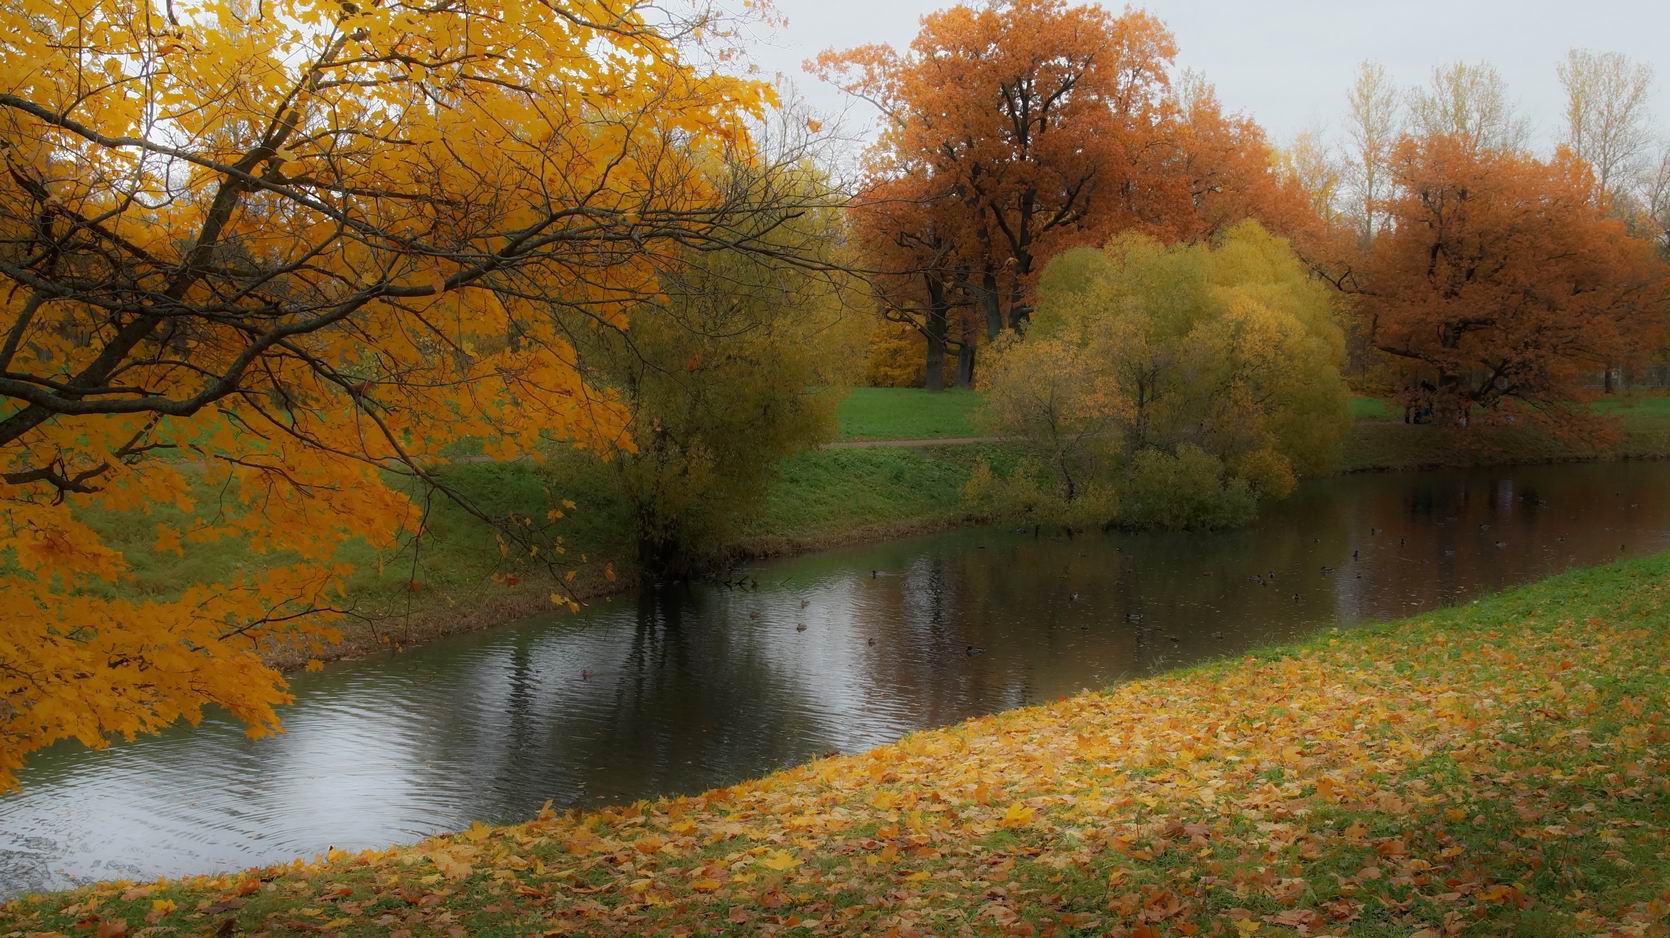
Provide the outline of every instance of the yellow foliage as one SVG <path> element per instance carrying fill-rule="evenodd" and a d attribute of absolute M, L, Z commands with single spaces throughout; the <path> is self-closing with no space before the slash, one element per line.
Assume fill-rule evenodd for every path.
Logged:
<path fill-rule="evenodd" d="M 867 353 L 866 384 L 872 387 L 922 387 L 924 382 L 926 349 L 925 341 L 919 331 L 906 324 L 884 319 L 877 322 L 870 338 Z"/>
<path fill-rule="evenodd" d="M 998 350 L 983 379 L 990 384 L 988 415 L 1004 435 L 1045 444 L 1049 473 L 1059 475 L 1070 494 L 1097 467 L 1107 474 L 1115 450 L 1132 457 L 1118 483 L 1122 503 L 1133 512 L 1219 521 L 1247 515 L 1248 498 L 1282 498 L 1292 490 L 1299 475 L 1326 471 L 1336 458 L 1348 422 L 1346 389 L 1339 373 L 1345 347 L 1331 294 L 1310 276 L 1285 242 L 1251 221 L 1230 227 L 1215 244 L 1170 245 L 1132 232 L 1117 237 L 1101 251 L 1085 248 L 1063 252 L 1046 267 L 1040 285 L 1041 304 L 1023 344 Z M 1203 492 L 1227 495 L 1223 510 L 1174 512 L 1162 505 L 1179 460 L 1189 464 Z"/>
<path fill-rule="evenodd" d="M 263 648 L 330 637 L 343 573 L 333 559 L 350 538 L 387 550 L 422 528 L 422 508 L 384 483 L 387 471 L 421 481 L 459 439 L 484 438 L 494 458 L 537 457 L 552 439 L 588 448 L 618 442 L 626 416 L 614 400 L 583 383 L 568 338 L 575 318 L 615 327 L 654 290 L 659 239 L 676 232 L 688 244 L 730 229 L 712 167 L 751 155 L 745 126 L 773 102 L 765 85 L 692 67 L 676 34 L 691 25 L 717 53 L 731 40 L 725 20 L 667 24 L 659 8 L 626 0 L 561 0 L 548 4 L 390 6 L 319 0 L 30 3 L 0 9 L 0 16 L 0 497 L 0 790 L 11 785 L 26 753 L 67 737 L 94 747 L 222 707 L 260 733 L 277 730 L 285 683 L 258 658 Z M 166 600 L 109 598 L 127 574 L 125 560 L 71 513 L 85 507 L 146 514 L 161 503 L 198 515 L 190 530 L 159 530 L 158 550 L 245 543 L 263 562 L 225 582 L 193 586 Z M 193 506 L 182 472 L 211 481 L 224 504 Z"/>

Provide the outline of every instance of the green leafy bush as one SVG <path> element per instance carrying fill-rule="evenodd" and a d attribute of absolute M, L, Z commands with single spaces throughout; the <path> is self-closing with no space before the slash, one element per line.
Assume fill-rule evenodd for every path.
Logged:
<path fill-rule="evenodd" d="M 1179 444 L 1172 453 L 1153 448 L 1141 450 L 1130 460 L 1124 478 L 1124 492 L 1120 520 L 1127 525 L 1185 529 L 1211 529 L 1238 526 L 1257 516 L 1258 498 L 1247 478 L 1226 475 L 1223 461 L 1192 444 Z"/>

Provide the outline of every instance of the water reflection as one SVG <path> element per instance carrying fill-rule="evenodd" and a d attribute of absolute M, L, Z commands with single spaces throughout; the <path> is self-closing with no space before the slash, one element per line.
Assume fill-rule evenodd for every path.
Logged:
<path fill-rule="evenodd" d="M 45 753 L 25 772 L 22 792 L 0 799 L 0 895 L 106 877 L 150 877 L 274 862 L 327 849 L 385 845 L 464 825 L 526 818 L 542 804 L 591 805 L 718 786 L 824 753 L 866 749 L 916 729 L 1041 700 L 1344 622 L 1394 617 L 1580 565 L 1670 546 L 1670 464 L 1621 464 L 1351 477 L 1310 484 L 1258 525 L 1233 533 L 1043 537 L 989 529 L 823 554 L 757 567 L 758 593 L 683 586 L 602 603 L 580 617 L 547 618 L 299 677 L 284 736 L 252 743 L 223 719 L 95 753 L 64 746 Z"/>

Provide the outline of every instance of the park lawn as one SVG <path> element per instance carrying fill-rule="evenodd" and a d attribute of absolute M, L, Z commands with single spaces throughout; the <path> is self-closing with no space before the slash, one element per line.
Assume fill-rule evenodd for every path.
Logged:
<path fill-rule="evenodd" d="M 159 884 L 108 883 L 0 906 L 0 933 L 389 935 L 856 934 L 1300 935 L 1652 935 L 1670 919 L 1670 553 L 1581 571 L 1400 622 L 1367 626 L 910 736 L 866 753 L 829 758 L 720 791 L 583 813 L 546 813 L 523 825 L 474 829 L 405 847 Z"/>
<path fill-rule="evenodd" d="M 1628 419 L 1645 420 L 1650 419 L 1670 421 L 1670 396 L 1661 392 L 1651 392 L 1629 393 L 1625 393 L 1597 399 L 1591 405 L 1595 411 Z"/>
<path fill-rule="evenodd" d="M 740 523 L 736 543 L 747 553 L 771 554 L 851 540 L 912 533 L 955 524 L 970 515 L 961 491 L 976 465 L 983 459 L 1003 472 L 1014 460 L 1001 445 L 980 443 L 942 446 L 820 449 L 796 454 L 783 462 L 759 514 Z"/>
<path fill-rule="evenodd" d="M 983 397 L 978 392 L 970 389 L 951 389 L 935 392 L 912 388 L 853 388 L 837 407 L 838 438 L 844 440 L 881 440 L 973 437 L 984 435 L 973 417 Z"/>
<path fill-rule="evenodd" d="M 1352 395 L 1349 401 L 1350 413 L 1353 421 L 1362 421 L 1397 420 L 1401 419 L 1401 414 L 1387 399 L 1362 395 Z"/>

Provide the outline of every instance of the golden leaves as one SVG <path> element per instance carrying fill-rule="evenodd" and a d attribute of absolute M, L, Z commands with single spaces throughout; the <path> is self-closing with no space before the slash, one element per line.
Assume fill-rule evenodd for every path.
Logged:
<path fill-rule="evenodd" d="M 0 446 L 0 471 L 52 470 L 88 485 L 0 484 L 0 555 L 13 565 L 0 601 L 0 790 L 9 786 L 26 753 L 71 736 L 91 744 L 153 730 L 217 703 L 262 733 L 276 729 L 284 682 L 260 661 L 261 651 L 327 638 L 347 573 L 338 561 L 356 541 L 390 552 L 420 529 L 424 511 L 382 478 L 392 464 L 413 473 L 446 460 L 460 439 L 480 438 L 497 458 L 540 458 L 552 438 L 597 449 L 620 437 L 627 415 L 614 395 L 585 386 L 559 305 L 623 326 L 625 311 L 655 292 L 655 253 L 619 228 L 597 235 L 597 220 L 700 217 L 717 195 L 703 171 L 725 139 L 746 146 L 746 126 L 771 100 L 762 84 L 700 69 L 635 6 L 586 0 L 486 10 L 456 5 L 390 8 L 325 0 L 279 0 L 252 11 L 222 0 L 176 1 L 166 24 L 146 4 L 120 0 L 48 5 L 31 1 L 0 14 L 0 62 L 30 62 L 4 89 L 29 107 L 6 105 L 0 149 L 8 153 L 0 225 L 77 215 L 100 222 L 68 227 L 94 240 L 60 245 L 76 302 L 16 281 L 0 292 L 0 323 L 25 325 L 4 369 L 53 394 L 110 354 L 116 363 L 89 398 L 159 407 L 150 414 L 81 414 L 67 408 Z M 135 571 L 85 515 L 116 512 L 154 534 L 153 551 L 192 561 L 220 550 L 250 555 L 222 580 L 157 593 L 131 587 Z M 508 249 L 505 232 L 542 230 L 551 241 Z M 133 297 L 170 297 L 165 315 L 132 309 Z M 239 260 L 204 265 L 199 248 Z M 217 192 L 233 198 L 232 212 L 216 214 Z"/>

